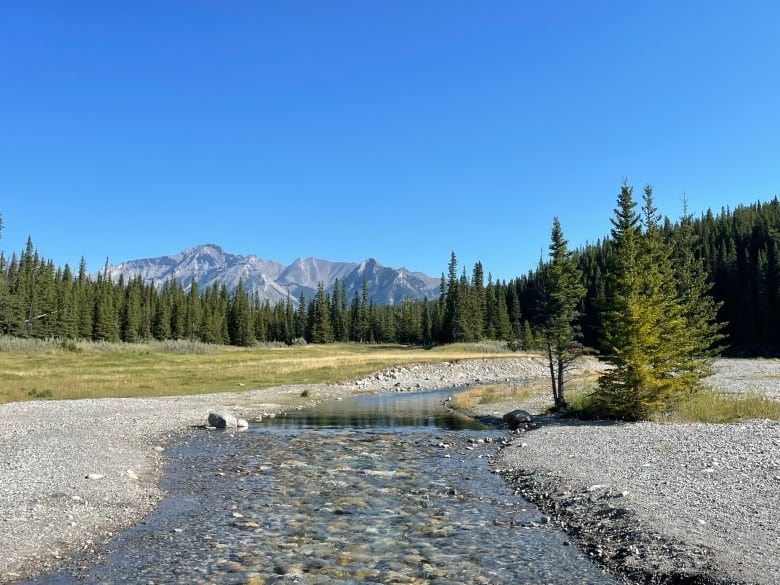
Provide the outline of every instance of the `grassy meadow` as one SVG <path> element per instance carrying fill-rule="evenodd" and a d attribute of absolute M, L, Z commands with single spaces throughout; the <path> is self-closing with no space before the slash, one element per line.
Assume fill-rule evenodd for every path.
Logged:
<path fill-rule="evenodd" d="M 247 390 L 292 384 L 311 384 L 344 381 L 397 365 L 476 358 L 517 356 L 498 343 L 455 344 L 426 349 L 394 345 L 345 344 L 288 346 L 276 345 L 242 348 L 179 341 L 142 344 L 102 343 L 24 339 L 0 335 L 0 403 L 40 399 L 66 399 L 116 397 L 147 397 Z M 705 390 L 691 396 L 657 418 L 657 422 L 706 422 L 721 423 L 753 418 L 780 420 L 780 402 L 757 395 L 731 396 Z M 550 395 L 549 379 L 541 379 L 527 384 L 503 383 L 474 388 L 455 396 L 455 407 L 468 412 L 478 404 L 523 402 L 533 396 Z M 567 383 L 567 398 L 574 412 L 587 410 L 588 395 L 597 385 L 598 372 L 587 372 Z"/>
<path fill-rule="evenodd" d="M 446 361 L 469 358 L 506 357 L 510 355 L 501 344 L 455 344 L 427 350 L 396 345 L 376 345 L 344 344 L 240 348 L 185 342 L 167 342 L 144 344 L 118 344 L 24 339 L 0 336 L 0 403 L 39 399 L 65 399 L 111 397 L 144 397 L 258 389 L 280 385 L 324 383 L 346 380 L 394 365 Z"/>

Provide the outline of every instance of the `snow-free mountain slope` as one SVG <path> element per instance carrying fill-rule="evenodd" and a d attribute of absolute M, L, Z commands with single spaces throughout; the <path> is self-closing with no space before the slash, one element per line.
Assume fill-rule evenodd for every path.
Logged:
<path fill-rule="evenodd" d="M 346 290 L 348 299 L 361 294 L 364 278 L 369 296 L 377 304 L 395 304 L 406 298 L 418 300 L 427 297 L 431 299 L 439 295 L 439 279 L 405 269 L 396 269 L 383 266 L 374 259 L 368 259 L 360 263 L 334 262 L 313 257 L 297 259 L 288 266 L 252 255 L 245 256 L 227 253 L 218 245 L 206 244 L 189 248 L 174 255 L 128 261 L 110 267 L 110 277 L 116 281 L 122 275 L 127 279 L 140 276 L 145 283 L 160 286 L 171 278 L 188 290 L 194 278 L 200 291 L 216 283 L 225 286 L 232 292 L 240 283 L 254 297 L 255 293 L 263 300 L 268 300 L 272 305 L 285 300 L 289 295 L 296 304 L 301 294 L 311 299 L 321 281 L 328 292 L 332 290 L 337 279 Z"/>

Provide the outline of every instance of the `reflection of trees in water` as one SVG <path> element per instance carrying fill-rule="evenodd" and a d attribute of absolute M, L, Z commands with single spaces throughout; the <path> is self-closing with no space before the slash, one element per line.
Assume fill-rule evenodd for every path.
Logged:
<path fill-rule="evenodd" d="M 327 401 L 317 406 L 267 420 L 262 423 L 263 427 L 292 430 L 299 428 L 383 428 L 387 429 L 400 428 L 439 428 L 449 430 L 471 429 L 476 430 L 485 428 L 482 424 L 466 416 L 446 408 L 443 403 L 452 392 L 432 392 L 401 394 L 390 394 L 359 396 L 337 401 Z"/>

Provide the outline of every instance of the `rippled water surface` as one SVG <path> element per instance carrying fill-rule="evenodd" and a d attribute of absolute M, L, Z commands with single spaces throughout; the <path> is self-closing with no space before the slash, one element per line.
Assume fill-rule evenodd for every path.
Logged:
<path fill-rule="evenodd" d="M 345 400 L 321 406 L 318 414 L 303 412 L 255 425 L 248 433 L 201 431 L 171 450 L 165 487 L 169 494 L 157 511 L 141 524 L 121 534 L 111 544 L 107 562 L 78 573 L 79 582 L 67 571 L 41 578 L 40 583 L 210 583 L 243 584 L 409 583 L 413 584 L 612 583 L 529 504 L 513 494 L 500 477 L 489 473 L 488 459 L 497 447 L 489 440 L 501 438 L 503 432 L 486 430 L 449 430 L 462 425 L 447 421 L 440 394 L 422 395 L 417 407 L 406 394 L 390 397 L 374 397 L 359 407 Z M 378 405 L 372 415 L 366 403 Z"/>

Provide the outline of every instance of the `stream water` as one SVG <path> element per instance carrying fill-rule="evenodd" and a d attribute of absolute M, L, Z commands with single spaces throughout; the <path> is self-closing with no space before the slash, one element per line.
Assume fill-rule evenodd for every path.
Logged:
<path fill-rule="evenodd" d="M 248 432 L 200 431 L 171 449 L 164 487 L 168 494 L 155 513 L 111 541 L 105 562 L 81 569 L 74 567 L 34 580 L 45 584 L 106 583 L 160 584 L 197 583 L 245 584 L 298 583 L 302 584 L 403 583 L 409 584 L 614 583 L 526 501 L 515 495 L 499 476 L 489 473 L 489 460 L 504 432 L 485 428 L 442 407 L 444 392 L 362 396 L 328 403 L 253 424 Z"/>

